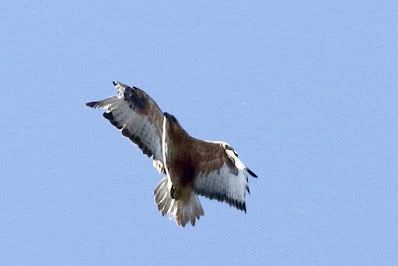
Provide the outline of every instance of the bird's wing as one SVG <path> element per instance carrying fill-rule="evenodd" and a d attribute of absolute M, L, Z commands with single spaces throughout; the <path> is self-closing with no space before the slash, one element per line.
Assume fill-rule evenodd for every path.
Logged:
<path fill-rule="evenodd" d="M 192 186 L 193 190 L 198 194 L 206 197 L 210 199 L 227 202 L 229 205 L 246 212 L 245 194 L 247 190 L 249 193 L 248 178 L 248 174 L 257 177 L 254 173 L 243 164 L 238 157 L 236 152 L 227 143 L 223 142 L 197 141 L 194 145 L 194 153 L 195 175 Z"/>
<path fill-rule="evenodd" d="M 160 172 L 164 172 L 164 167 L 162 153 L 162 128 L 164 115 L 154 100 L 143 91 L 135 87 L 132 88 L 119 82 L 113 82 L 118 91 L 118 95 L 100 101 L 90 102 L 86 104 L 89 107 L 106 109 L 103 115 L 112 124 L 117 128 L 122 130 L 122 134 L 129 139 L 141 149 L 143 153 L 149 157 L 153 157 L 153 164 Z"/>

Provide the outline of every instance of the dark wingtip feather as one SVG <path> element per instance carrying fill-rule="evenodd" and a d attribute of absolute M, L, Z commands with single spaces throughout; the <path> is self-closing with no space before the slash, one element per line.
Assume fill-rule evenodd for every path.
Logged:
<path fill-rule="evenodd" d="M 87 105 L 85 106 L 89 107 L 94 108 L 98 107 L 98 102 L 89 102 L 85 104 Z"/>
<path fill-rule="evenodd" d="M 247 166 L 245 170 L 252 176 L 256 178 L 259 177 L 257 175 L 248 168 L 247 169 Z"/>
<path fill-rule="evenodd" d="M 111 121 L 115 120 L 114 119 L 112 112 L 106 111 L 108 112 L 105 112 L 103 113 L 103 117 Z"/>
<path fill-rule="evenodd" d="M 119 123 L 115 120 L 113 115 L 112 112 L 107 111 L 103 113 L 103 117 L 109 120 L 110 123 L 116 127 L 116 128 L 121 129 L 123 128 L 123 125 L 117 124 Z"/>

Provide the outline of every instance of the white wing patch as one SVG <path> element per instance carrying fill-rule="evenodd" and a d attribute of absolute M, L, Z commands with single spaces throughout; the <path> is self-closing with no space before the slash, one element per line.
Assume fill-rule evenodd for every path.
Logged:
<path fill-rule="evenodd" d="M 154 125 L 150 122 L 146 116 L 137 113 L 132 110 L 124 100 L 122 104 L 121 102 L 120 107 L 113 110 L 105 112 L 104 117 L 110 120 L 110 122 L 116 126 L 116 127 L 121 126 L 123 136 L 129 138 L 133 143 L 137 144 L 140 149 L 149 157 L 153 156 L 154 160 L 159 161 L 153 163 L 157 165 L 162 161 L 161 140 L 157 134 L 157 130 Z"/>
<path fill-rule="evenodd" d="M 237 165 L 237 173 L 232 172 L 225 162 L 220 169 L 212 171 L 206 174 L 201 172 L 194 180 L 193 185 L 193 190 L 197 193 L 210 199 L 215 199 L 219 201 L 226 201 L 229 205 L 246 212 L 246 208 L 245 197 L 246 191 L 249 191 L 248 184 L 248 178 L 246 170 L 244 168 L 242 163 Z M 240 160 L 236 158 L 239 162 Z"/>
<path fill-rule="evenodd" d="M 124 96 L 125 90 L 131 90 L 129 93 L 137 88 L 123 87 L 118 83 L 114 86 L 117 87 L 119 92 L 119 96 L 114 96 L 101 101 L 88 103 L 87 105 L 91 107 L 107 109 L 107 111 L 102 115 L 107 119 L 117 128 L 122 130 L 122 134 L 129 139 L 141 149 L 143 153 L 149 157 L 153 157 L 153 166 L 160 172 L 164 172 L 162 152 L 161 135 L 162 130 L 163 129 L 154 124 L 158 121 L 154 121 L 155 118 L 138 112 L 134 108 L 134 102 L 126 101 Z M 159 110 L 159 111 L 163 118 L 163 113 Z M 159 116 L 159 113 L 153 114 Z"/>

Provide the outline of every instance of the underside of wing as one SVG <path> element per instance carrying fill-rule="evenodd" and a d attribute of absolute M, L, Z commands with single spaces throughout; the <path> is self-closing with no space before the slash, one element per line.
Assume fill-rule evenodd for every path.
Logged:
<path fill-rule="evenodd" d="M 246 191 L 249 192 L 248 181 L 248 173 L 252 172 L 246 167 L 243 164 L 236 155 L 236 151 L 225 149 L 226 143 L 202 141 L 203 142 L 197 142 L 196 155 L 196 175 L 193 182 L 193 188 L 196 193 L 211 199 L 215 199 L 222 202 L 227 202 L 229 205 L 246 212 L 246 206 L 245 199 Z"/>
<path fill-rule="evenodd" d="M 135 87 L 132 88 L 119 82 L 114 82 L 115 87 L 118 89 L 118 95 L 100 101 L 90 102 L 86 104 L 89 107 L 106 109 L 103 115 L 109 122 L 122 131 L 123 136 L 128 138 L 141 149 L 143 153 L 149 157 L 153 157 L 154 165 L 160 172 L 164 172 L 161 149 L 163 114 L 159 107 L 153 99 L 143 91 Z"/>

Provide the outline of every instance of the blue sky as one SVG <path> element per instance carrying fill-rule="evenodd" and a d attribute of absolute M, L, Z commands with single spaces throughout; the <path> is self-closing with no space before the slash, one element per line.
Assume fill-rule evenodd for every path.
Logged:
<path fill-rule="evenodd" d="M 126 264 L 178 265 L 235 264 L 386 264 L 398 261 L 398 118 L 398 3 L 394 1 L 254 1 L 248 2 L 226 1 L 174 2 L 142 1 L 7 1 L 2 4 L 0 54 L 2 125 L 0 133 L 0 265 L 37 264 L 41 265 Z M 140 87 L 155 99 L 162 109 L 175 115 L 190 134 L 198 138 L 228 141 L 239 153 L 240 157 L 260 178 L 249 180 L 251 193 L 247 198 L 247 215 L 220 203 L 200 198 L 206 214 L 194 227 L 180 228 L 159 213 L 153 201 L 153 191 L 161 178 L 148 159 L 104 119 L 101 111 L 86 108 L 84 103 L 114 95 L 113 80 Z"/>

